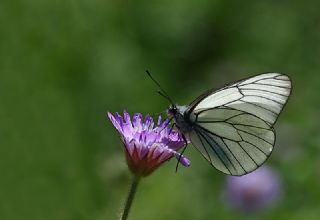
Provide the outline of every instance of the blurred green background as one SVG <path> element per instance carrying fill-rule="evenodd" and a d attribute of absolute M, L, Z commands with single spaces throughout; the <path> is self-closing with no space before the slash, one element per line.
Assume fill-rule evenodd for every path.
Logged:
<path fill-rule="evenodd" d="M 121 144 L 115 130 L 106 118 L 106 111 L 121 112 L 125 109 L 130 112 L 156 113 L 166 109 L 169 103 L 156 93 L 157 88 L 146 76 L 145 69 L 149 69 L 178 104 L 186 104 L 208 88 L 217 88 L 229 82 L 263 72 L 275 71 L 287 73 L 292 79 L 294 88 L 292 96 L 277 124 L 277 143 L 273 154 L 267 163 L 281 175 L 284 190 L 282 200 L 270 210 L 249 216 L 227 208 L 221 198 L 225 176 L 209 166 L 193 148 L 189 147 L 186 153 L 192 161 L 192 166 L 187 169 L 181 167 L 178 173 L 174 172 L 176 161 L 172 160 L 164 165 L 151 176 L 142 181 L 130 216 L 132 220 L 168 219 L 320 219 L 320 190 L 319 125 L 320 103 L 319 98 L 320 76 L 320 2 L 292 0 L 278 1 L 252 1 L 192 0 L 148 1 L 59 0 L 51 1 L 29 0 L 4 1 L 0 3 L 0 162 L 0 219 L 48 220 L 117 219 L 130 181 L 130 176 L 125 163 Z"/>

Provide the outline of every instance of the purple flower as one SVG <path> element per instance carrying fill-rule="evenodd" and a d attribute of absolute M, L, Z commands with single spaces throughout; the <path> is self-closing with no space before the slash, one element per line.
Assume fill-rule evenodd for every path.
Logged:
<path fill-rule="evenodd" d="M 124 143 L 126 157 L 129 168 L 136 176 L 147 176 L 150 174 L 163 163 L 173 157 L 179 158 L 180 155 L 177 151 L 185 145 L 184 141 L 181 135 L 174 130 L 170 131 L 168 120 L 162 121 L 160 115 L 158 119 L 157 125 L 155 128 L 153 120 L 150 116 L 146 116 L 144 119 L 140 113 L 135 113 L 131 121 L 130 115 L 126 112 L 124 112 L 124 118 L 117 113 L 114 115 L 108 112 L 108 116 L 111 121 L 120 134 L 123 145 Z M 188 167 L 190 164 L 189 160 L 181 155 L 180 161 L 179 162 L 184 166 Z"/>
<path fill-rule="evenodd" d="M 235 176 L 228 176 L 226 179 L 225 197 L 227 204 L 236 209 L 241 210 L 247 212 L 254 212 L 259 211 L 270 206 L 276 202 L 280 198 L 281 194 L 281 183 L 278 175 L 270 168 L 264 165 L 255 171 L 244 176 L 237 177 Z"/>

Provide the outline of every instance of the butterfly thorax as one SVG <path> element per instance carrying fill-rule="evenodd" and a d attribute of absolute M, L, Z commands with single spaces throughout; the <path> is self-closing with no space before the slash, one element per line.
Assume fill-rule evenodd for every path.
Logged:
<path fill-rule="evenodd" d="M 188 133 L 188 132 L 192 131 L 192 124 L 188 119 L 186 116 L 186 113 L 187 107 L 185 106 L 171 105 L 168 110 L 167 112 L 169 117 L 174 119 L 174 120 L 176 126 L 179 130 L 181 132 L 184 134 Z"/>

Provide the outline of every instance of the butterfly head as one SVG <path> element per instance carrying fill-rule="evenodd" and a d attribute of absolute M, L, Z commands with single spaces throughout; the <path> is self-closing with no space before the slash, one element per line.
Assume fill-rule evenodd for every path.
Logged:
<path fill-rule="evenodd" d="M 184 115 L 184 113 L 186 110 L 187 109 L 186 106 L 181 106 L 173 104 L 171 104 L 168 109 L 167 112 L 168 116 L 171 117 L 177 117 L 179 115 Z"/>
<path fill-rule="evenodd" d="M 171 117 L 175 117 L 175 116 L 178 112 L 177 106 L 175 104 L 171 104 L 168 109 L 167 112 L 168 116 Z"/>

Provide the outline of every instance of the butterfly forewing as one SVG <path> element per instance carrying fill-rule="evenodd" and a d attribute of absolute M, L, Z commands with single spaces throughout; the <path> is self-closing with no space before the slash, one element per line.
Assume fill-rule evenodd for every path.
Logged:
<path fill-rule="evenodd" d="M 186 113 L 189 117 L 193 124 L 193 130 L 188 134 L 190 140 L 193 144 L 210 163 L 219 170 L 227 174 L 236 175 L 243 175 L 252 171 L 259 167 L 268 157 L 272 152 L 275 141 L 275 134 L 273 126 L 286 102 L 291 91 L 291 83 L 289 78 L 285 75 L 277 73 L 265 73 L 248 79 L 242 80 L 216 91 L 210 91 L 201 96 L 190 105 Z"/>

